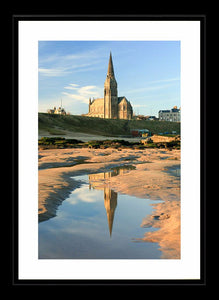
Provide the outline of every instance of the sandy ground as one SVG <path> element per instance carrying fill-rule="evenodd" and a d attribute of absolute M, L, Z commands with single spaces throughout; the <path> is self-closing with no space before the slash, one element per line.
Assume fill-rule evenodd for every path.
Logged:
<path fill-rule="evenodd" d="M 133 242 L 157 242 L 162 252 L 162 258 L 180 258 L 180 177 L 173 174 L 174 167 L 180 166 L 180 150 L 152 149 L 137 150 L 129 149 L 83 149 L 55 149 L 39 151 L 39 222 L 43 221 L 55 216 L 57 208 L 63 200 L 67 198 L 71 191 L 81 184 L 74 178 L 70 176 L 99 173 L 109 170 L 113 167 L 132 164 L 137 169 L 129 170 L 114 177 L 110 177 L 104 180 L 103 179 L 96 184 L 104 186 L 106 184 L 110 185 L 110 188 L 117 192 L 131 195 L 142 198 L 148 198 L 152 200 L 164 200 L 160 203 L 153 204 L 153 211 L 151 215 L 145 217 L 142 221 L 141 227 L 152 227 L 159 228 L 159 230 L 146 233 L 142 238 Z"/>

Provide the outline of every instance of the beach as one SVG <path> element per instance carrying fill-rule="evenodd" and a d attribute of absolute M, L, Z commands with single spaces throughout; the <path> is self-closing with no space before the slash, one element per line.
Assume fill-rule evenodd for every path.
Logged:
<path fill-rule="evenodd" d="M 180 258 L 180 177 L 177 172 L 180 168 L 180 150 L 156 149 L 115 149 L 111 148 L 103 149 L 75 148 L 67 149 L 53 149 L 39 150 L 39 206 L 39 223 L 56 216 L 57 209 L 73 190 L 79 187 L 81 183 L 76 179 L 76 175 L 93 174 L 109 171 L 120 166 L 134 166 L 123 172 L 119 172 L 117 176 L 102 178 L 94 177 L 92 184 L 100 188 L 107 185 L 114 191 L 121 194 L 133 196 L 144 199 L 161 200 L 157 203 L 152 204 L 153 208 L 152 214 L 145 217 L 142 221 L 141 227 L 146 228 L 152 227 L 160 230 L 150 231 L 140 238 L 133 241 L 137 243 L 146 242 L 154 242 L 158 243 L 162 254 L 161 258 Z"/>

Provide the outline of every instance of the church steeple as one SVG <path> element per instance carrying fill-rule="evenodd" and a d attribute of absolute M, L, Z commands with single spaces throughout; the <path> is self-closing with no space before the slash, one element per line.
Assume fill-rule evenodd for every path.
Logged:
<path fill-rule="evenodd" d="M 117 87 L 117 83 L 115 78 L 113 65 L 111 51 L 110 53 L 107 74 L 106 79 L 104 85 L 104 118 L 108 118 L 117 119 L 118 117 L 118 104 Z"/>
<path fill-rule="evenodd" d="M 110 236 L 111 238 L 112 233 L 113 223 L 115 210 L 117 206 L 117 193 L 110 189 L 111 188 L 105 187 L 104 190 L 104 205 L 106 210 L 108 223 L 109 230 Z"/>
<path fill-rule="evenodd" d="M 109 62 L 108 66 L 107 77 L 114 77 L 114 70 L 113 65 L 111 51 L 110 53 Z"/>

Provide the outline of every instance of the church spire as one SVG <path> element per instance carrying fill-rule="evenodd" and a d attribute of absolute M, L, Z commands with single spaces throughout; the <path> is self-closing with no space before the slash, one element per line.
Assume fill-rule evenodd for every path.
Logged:
<path fill-rule="evenodd" d="M 112 190 L 108 187 L 105 187 L 104 190 L 104 205 L 106 210 L 108 223 L 109 230 L 110 236 L 112 235 L 112 231 L 113 225 L 114 215 L 117 204 L 117 193 Z"/>
<path fill-rule="evenodd" d="M 118 119 L 118 104 L 117 87 L 117 83 L 114 74 L 114 70 L 113 65 L 111 51 L 110 54 L 107 73 L 106 79 L 104 83 L 104 118 Z"/>
<path fill-rule="evenodd" d="M 111 50 L 110 52 L 109 62 L 108 66 L 107 77 L 114 77 L 114 71 L 112 59 Z"/>

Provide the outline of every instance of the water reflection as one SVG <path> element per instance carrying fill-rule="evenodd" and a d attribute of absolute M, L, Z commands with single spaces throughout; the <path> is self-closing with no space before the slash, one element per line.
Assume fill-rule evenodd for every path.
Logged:
<path fill-rule="evenodd" d="M 129 170 L 135 169 L 135 167 L 131 166 L 121 166 L 123 167 L 118 167 L 113 169 L 112 171 L 108 172 L 101 173 L 88 175 L 89 183 L 89 189 L 93 188 L 94 189 L 103 190 L 104 192 L 104 204 L 106 211 L 110 237 L 112 234 L 113 222 L 114 218 L 115 210 L 117 206 L 117 196 L 118 198 L 117 192 L 113 191 L 110 187 L 109 184 L 105 184 L 104 187 L 98 185 L 98 183 L 103 181 L 106 182 L 110 178 L 114 176 L 116 176 L 120 174 L 124 174 Z"/>
<path fill-rule="evenodd" d="M 109 172 L 87 175 L 80 175 L 73 178 L 80 183 L 80 187 L 74 189 L 70 195 L 57 210 L 57 216 L 39 224 L 39 258 L 65 259 L 156 259 L 161 257 L 161 251 L 163 251 L 163 239 L 171 241 L 171 236 L 175 237 L 176 233 L 167 233 L 165 226 L 165 232 L 154 223 L 156 222 L 165 222 L 152 215 L 153 208 L 149 199 L 145 199 L 118 193 L 111 189 L 111 177 L 124 174 L 135 167 L 130 166 L 121 168 L 115 168 Z M 166 216 L 166 208 L 160 202 L 160 208 L 156 207 L 156 215 Z M 147 226 L 145 217 L 148 216 L 151 226 Z M 175 220 L 173 212 L 168 220 Z M 171 252 L 174 246 L 171 242 Z M 169 210 L 167 206 L 167 212 L 170 216 Z M 171 253 L 170 254 L 167 258 L 172 258 Z M 143 237 L 147 233 L 151 235 Z M 162 233 L 160 239 L 159 232 Z"/>

